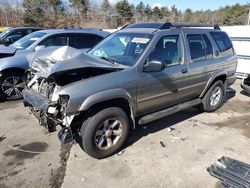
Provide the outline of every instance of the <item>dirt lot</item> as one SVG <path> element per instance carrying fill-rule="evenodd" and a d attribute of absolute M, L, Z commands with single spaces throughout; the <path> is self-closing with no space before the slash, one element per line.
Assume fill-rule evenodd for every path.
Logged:
<path fill-rule="evenodd" d="M 240 91 L 239 82 L 232 87 L 236 92 L 235 97 L 232 89 L 227 95 L 227 98 L 223 107 L 215 113 L 202 113 L 198 108 L 193 108 L 173 115 L 142 127 L 138 127 L 137 130 L 130 135 L 126 146 L 122 152 L 107 159 L 101 160 L 93 159 L 89 157 L 81 150 L 77 144 L 73 145 L 61 145 L 57 139 L 56 133 L 47 133 L 37 125 L 37 121 L 22 104 L 20 101 L 0 103 L 0 187 L 66 187 L 100 187 L 104 188 L 115 187 L 150 187 L 155 187 L 159 188 L 168 187 L 219 187 L 218 181 L 207 173 L 206 168 L 222 156 L 227 156 L 241 160 L 250 163 L 250 152 L 249 148 L 250 142 L 250 97 L 243 95 Z M 173 127 L 172 131 L 167 127 Z"/>

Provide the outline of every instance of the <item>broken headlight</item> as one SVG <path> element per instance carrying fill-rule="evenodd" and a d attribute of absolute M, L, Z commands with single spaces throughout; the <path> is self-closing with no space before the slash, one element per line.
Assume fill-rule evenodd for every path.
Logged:
<path fill-rule="evenodd" d="M 70 98 L 69 95 L 60 95 L 58 101 L 59 105 L 60 103 L 61 109 L 60 111 L 62 112 L 67 108 L 68 104 Z"/>

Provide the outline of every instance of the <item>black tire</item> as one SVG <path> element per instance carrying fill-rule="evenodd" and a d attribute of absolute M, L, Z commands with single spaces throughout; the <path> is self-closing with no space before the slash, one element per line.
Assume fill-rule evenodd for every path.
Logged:
<path fill-rule="evenodd" d="M 120 150 L 125 142 L 129 131 L 129 120 L 125 112 L 121 108 L 115 107 L 109 107 L 98 112 L 93 115 L 83 122 L 80 133 L 81 134 L 82 146 L 83 150 L 89 155 L 95 158 L 100 159 L 108 157 L 114 154 Z M 111 140 L 113 145 L 109 147 L 108 140 Z M 117 133 L 121 132 L 119 136 L 113 135 L 115 130 L 117 135 Z M 111 125 L 116 125 L 114 124 L 118 124 L 112 130 Z M 104 147 L 106 142 L 106 148 Z"/>
<path fill-rule="evenodd" d="M 223 100 L 225 92 L 225 87 L 222 81 L 221 80 L 217 80 L 219 81 L 214 82 L 212 86 L 209 89 L 205 95 L 202 101 L 202 107 L 204 111 L 208 112 L 212 112 L 216 110 L 220 107 L 221 107 Z"/>
<path fill-rule="evenodd" d="M 14 100 L 21 99 L 22 97 L 22 91 L 25 87 L 26 85 L 26 81 L 25 76 L 24 74 L 20 72 L 14 71 L 13 72 L 9 71 L 10 72 L 4 72 L 0 78 L 0 99 L 3 100 Z M 9 90 L 8 92 L 8 88 L 13 88 Z M 9 84 L 12 84 L 12 86 L 9 86 Z M 10 92 L 11 90 L 13 91 L 11 92 Z"/>

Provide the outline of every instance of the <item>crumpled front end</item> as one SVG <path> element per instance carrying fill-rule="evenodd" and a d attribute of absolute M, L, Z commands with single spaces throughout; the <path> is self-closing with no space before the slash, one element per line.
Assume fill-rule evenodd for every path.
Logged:
<path fill-rule="evenodd" d="M 65 142 L 72 139 L 72 133 L 70 127 L 75 116 L 81 112 L 75 111 L 66 114 L 66 110 L 73 94 L 80 92 L 77 90 L 66 93 L 60 92 L 74 83 L 84 82 L 88 79 L 105 74 L 124 69 L 127 66 L 119 65 L 115 65 L 106 61 L 78 51 L 80 50 L 69 47 L 60 47 L 62 48 L 49 49 L 38 51 L 38 52 L 27 57 L 31 68 L 28 71 L 28 79 L 29 81 L 27 87 L 23 92 L 24 104 L 30 107 L 31 111 L 37 118 L 42 126 L 46 127 L 50 131 L 55 130 L 57 125 L 61 125 L 62 129 L 59 133 L 59 137 L 62 142 Z M 78 97 L 82 97 L 78 95 Z"/>
<path fill-rule="evenodd" d="M 77 56 L 81 53 L 79 50 L 69 47 L 61 47 L 59 48 L 50 48 L 43 50 L 41 50 L 36 53 L 31 54 L 27 56 L 29 63 L 30 67 L 27 73 L 28 81 L 27 88 L 23 90 L 24 105 L 29 107 L 31 111 L 39 121 L 40 125 L 48 129 L 50 132 L 56 130 L 56 126 L 59 125 L 62 127 L 66 127 L 70 119 L 63 114 L 63 112 L 66 106 L 63 95 L 59 100 L 59 96 L 55 94 L 60 87 L 54 82 L 53 78 L 49 78 L 52 70 L 55 64 L 61 61 L 73 58 Z"/>

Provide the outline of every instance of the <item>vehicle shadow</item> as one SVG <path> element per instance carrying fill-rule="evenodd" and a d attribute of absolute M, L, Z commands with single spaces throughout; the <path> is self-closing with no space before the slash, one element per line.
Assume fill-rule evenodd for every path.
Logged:
<path fill-rule="evenodd" d="M 202 113 L 204 113 L 202 109 L 201 108 L 197 106 L 198 107 L 193 107 L 179 112 L 168 116 L 150 123 L 143 125 L 136 124 L 136 129 L 130 133 L 126 143 L 124 147 L 122 148 L 124 149 L 140 140 L 142 138 L 150 134 L 153 134 L 164 129 L 175 125 L 189 119 L 194 117 Z M 226 92 L 226 94 L 224 98 L 223 104 L 227 103 L 229 100 L 235 96 L 236 92 L 233 88 L 228 88 Z"/>

